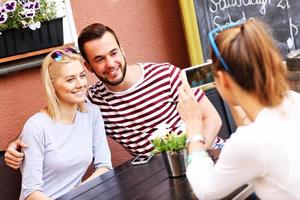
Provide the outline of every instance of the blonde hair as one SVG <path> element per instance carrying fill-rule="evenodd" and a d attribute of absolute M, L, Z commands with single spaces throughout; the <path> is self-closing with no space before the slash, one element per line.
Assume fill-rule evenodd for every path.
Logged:
<path fill-rule="evenodd" d="M 41 71 L 41 75 L 43 83 L 46 93 L 47 106 L 46 106 L 45 110 L 49 116 L 53 119 L 56 119 L 59 115 L 60 111 L 59 106 L 60 108 L 60 101 L 57 95 L 53 85 L 53 80 L 57 77 L 62 65 L 75 61 L 79 61 L 82 62 L 82 57 L 78 54 L 73 53 L 64 51 L 62 48 L 58 50 L 53 51 L 47 55 L 43 61 Z M 56 61 L 50 56 L 57 51 L 58 51 L 62 53 L 62 60 L 58 61 Z M 78 109 L 81 113 L 86 111 L 84 104 L 84 102 L 80 102 L 79 104 L 78 102 Z"/>
<path fill-rule="evenodd" d="M 223 58 L 229 67 L 231 76 L 241 88 L 255 95 L 264 106 L 274 107 L 280 104 L 282 101 L 286 92 L 289 88 L 286 76 L 287 72 L 280 54 L 272 39 L 267 31 L 265 24 L 257 20 L 248 20 L 246 23 L 223 31 L 219 33 L 215 40 L 218 47 Z M 224 70 L 221 63 L 215 55 L 213 51 L 211 51 L 212 58 L 214 65 L 214 70 Z"/>

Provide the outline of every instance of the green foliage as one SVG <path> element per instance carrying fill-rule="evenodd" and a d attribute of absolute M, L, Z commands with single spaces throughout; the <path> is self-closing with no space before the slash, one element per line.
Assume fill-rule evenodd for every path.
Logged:
<path fill-rule="evenodd" d="M 16 29 L 25 28 L 30 24 L 34 23 L 39 22 L 49 21 L 56 18 L 56 4 L 54 1 L 40 0 L 40 7 L 39 9 L 35 11 L 35 16 L 31 18 L 22 18 L 20 14 L 23 10 L 23 8 L 21 4 L 17 1 L 16 0 L 17 3 L 16 10 L 7 13 L 8 17 L 4 24 L 0 24 L 0 31 L 6 30 L 9 29 Z"/>
<path fill-rule="evenodd" d="M 186 134 L 182 133 L 181 135 L 178 135 L 174 133 L 169 133 L 162 137 L 157 137 L 152 140 L 151 141 L 155 148 L 154 151 L 154 153 L 164 152 L 171 151 L 169 152 L 174 152 L 178 150 L 182 150 L 185 148 L 186 140 L 187 139 Z"/>
<path fill-rule="evenodd" d="M 36 18 L 35 16 L 35 21 L 41 21 L 39 22 L 48 21 L 54 19 L 55 19 L 56 15 L 56 6 L 55 2 L 48 2 L 45 0 L 40 0 L 41 7 L 40 8 L 38 11 Z"/>

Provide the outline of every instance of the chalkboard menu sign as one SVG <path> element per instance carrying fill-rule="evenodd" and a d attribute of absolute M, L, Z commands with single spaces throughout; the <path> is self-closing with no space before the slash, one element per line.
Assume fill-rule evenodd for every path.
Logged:
<path fill-rule="evenodd" d="M 299 31 L 300 27 L 300 0 L 194 0 L 195 9 L 197 17 L 199 31 L 204 58 L 207 59 L 210 57 L 209 53 L 208 32 L 212 29 L 231 22 L 235 22 L 239 20 L 247 20 L 251 18 L 258 18 L 268 24 L 271 29 L 270 33 L 276 42 L 284 58 L 291 50 L 300 48 L 300 35 Z"/>

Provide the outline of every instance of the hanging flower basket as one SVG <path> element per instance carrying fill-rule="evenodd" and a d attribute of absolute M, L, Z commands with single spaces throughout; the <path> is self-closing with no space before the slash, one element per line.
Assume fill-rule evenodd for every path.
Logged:
<path fill-rule="evenodd" d="M 62 18 L 52 20 L 41 23 L 40 28 L 36 30 L 32 30 L 28 28 L 22 29 L 17 29 L 5 30 L 1 32 L 0 39 L 0 58 L 11 56 L 18 54 L 26 53 L 47 48 L 61 45 L 64 43 L 63 36 L 63 27 Z"/>
<path fill-rule="evenodd" d="M 6 57 L 38 50 L 61 45 L 63 44 L 63 25 L 62 20 L 64 8 L 62 7 L 63 0 L 7 0 L 1 3 L 0 4 L 0 58 Z"/>

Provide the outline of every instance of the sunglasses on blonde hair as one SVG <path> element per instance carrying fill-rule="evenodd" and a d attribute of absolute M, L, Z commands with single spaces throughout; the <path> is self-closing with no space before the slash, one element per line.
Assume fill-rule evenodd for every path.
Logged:
<path fill-rule="evenodd" d="M 57 50 L 51 53 L 50 57 L 56 61 L 58 62 L 62 60 L 63 59 L 63 55 L 65 55 L 65 53 L 69 53 L 78 54 L 78 53 L 74 48 L 69 47 L 59 50 Z"/>
<path fill-rule="evenodd" d="M 226 71 L 230 73 L 230 69 L 229 67 L 221 55 L 221 54 L 215 41 L 215 36 L 216 38 L 217 34 L 224 30 L 228 29 L 244 24 L 244 22 L 242 21 L 236 21 L 238 22 L 233 22 L 216 28 L 210 31 L 208 35 L 210 44 L 213 51 L 217 58 L 221 63 L 221 64 L 225 70 Z"/>

